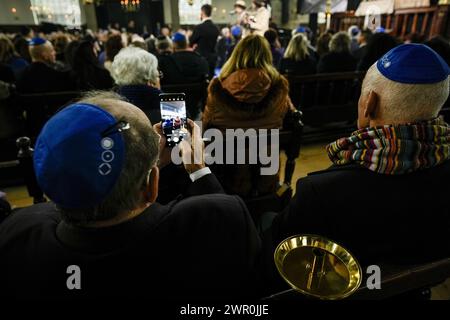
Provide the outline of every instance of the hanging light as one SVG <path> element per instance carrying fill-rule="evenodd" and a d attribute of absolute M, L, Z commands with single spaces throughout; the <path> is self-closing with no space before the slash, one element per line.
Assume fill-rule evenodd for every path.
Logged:
<path fill-rule="evenodd" d="M 140 0 L 121 0 L 120 3 L 123 10 L 127 12 L 135 12 L 139 11 L 140 7 Z"/>

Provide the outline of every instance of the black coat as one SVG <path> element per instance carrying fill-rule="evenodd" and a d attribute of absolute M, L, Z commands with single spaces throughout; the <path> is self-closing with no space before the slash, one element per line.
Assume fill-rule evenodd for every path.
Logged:
<path fill-rule="evenodd" d="M 300 61 L 296 61 L 292 59 L 288 58 L 283 58 L 280 63 L 279 71 L 283 74 L 296 75 L 308 75 L 316 73 L 316 62 L 312 57 L 308 57 Z"/>
<path fill-rule="evenodd" d="M 176 200 L 165 206 L 155 203 L 135 218 L 119 225 L 97 229 L 86 229 L 69 225 L 62 221 L 53 203 L 39 204 L 13 214 L 0 225 L 0 296 L 39 298 L 61 298 L 123 296 L 139 296 L 151 301 L 155 299 L 179 298 L 192 301 L 197 298 L 210 299 L 252 295 L 255 288 L 255 269 L 260 248 L 260 241 L 250 216 L 242 200 L 238 197 L 219 194 L 223 190 L 213 175 L 206 175 L 192 184 L 184 198 Z M 68 290 L 66 284 L 68 278 L 67 269 L 69 265 L 78 265 L 81 271 L 81 290 Z"/>
<path fill-rule="evenodd" d="M 220 33 L 218 27 L 210 20 L 206 20 L 198 25 L 194 28 L 193 33 L 190 39 L 190 44 L 197 44 L 197 48 L 196 51 L 201 55 L 209 60 L 209 57 L 212 55 L 216 56 L 215 47 L 216 47 L 217 39 Z"/>
<path fill-rule="evenodd" d="M 163 75 L 161 82 L 162 85 L 167 84 L 186 84 L 206 81 L 209 71 L 208 63 L 205 58 L 199 55 L 198 53 L 190 51 L 180 51 L 172 54 L 159 56 L 159 68 Z"/>
<path fill-rule="evenodd" d="M 159 89 L 145 85 L 129 85 L 125 86 L 116 87 L 116 91 L 122 96 L 126 98 L 129 102 L 138 107 L 146 114 L 152 124 L 155 124 L 161 121 L 160 104 L 160 100 L 159 95 L 161 92 Z"/>
<path fill-rule="evenodd" d="M 25 69 L 21 77 L 17 83 L 17 88 L 20 93 L 40 93 L 49 92 L 68 91 L 75 90 L 76 87 L 70 76 L 69 72 L 58 71 L 43 63 L 39 62 L 34 62 Z"/>
<path fill-rule="evenodd" d="M 450 192 L 450 160 L 445 163 L 437 167 L 404 175 L 388 176 L 376 173 L 356 165 L 334 166 L 327 170 L 312 173 L 297 182 L 296 193 L 288 207 L 274 218 L 272 226 L 264 235 L 265 257 L 268 281 L 273 290 L 282 290 L 285 286 L 275 269 L 273 262 L 273 253 L 277 245 L 284 239 L 294 235 L 305 234 L 315 234 L 324 236 L 342 245 L 352 252 L 364 268 L 374 264 L 407 265 L 424 263 L 450 257 L 450 210 L 448 196 Z"/>
<path fill-rule="evenodd" d="M 297 182 L 296 194 L 287 209 L 275 217 L 270 231 L 266 233 L 265 239 L 271 248 L 267 252 L 267 257 L 272 254 L 277 244 L 289 236 L 301 234 L 316 234 L 324 236 L 342 245 L 351 251 L 363 266 L 381 263 L 396 264 L 417 264 L 450 257 L 450 209 L 449 205 L 450 183 L 450 160 L 443 164 L 434 168 L 403 175 L 389 176 L 375 173 L 357 165 L 334 166 L 327 170 L 312 173 Z"/>
<path fill-rule="evenodd" d="M 330 73 L 343 72 L 354 71 L 356 70 L 357 60 L 348 52 L 336 53 L 338 52 L 329 52 L 320 58 L 317 67 L 317 73 Z"/>

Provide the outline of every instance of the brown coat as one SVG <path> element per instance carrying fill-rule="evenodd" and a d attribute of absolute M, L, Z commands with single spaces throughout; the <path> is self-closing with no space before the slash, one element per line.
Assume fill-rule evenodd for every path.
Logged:
<path fill-rule="evenodd" d="M 293 107 L 288 95 L 289 87 L 287 80 L 283 77 L 274 84 L 262 70 L 254 69 L 245 69 L 234 73 L 224 80 L 214 79 L 209 86 L 207 104 L 203 116 L 203 129 L 216 128 L 221 130 L 241 128 L 245 130 L 249 128 L 260 129 L 270 129 L 281 128 L 284 117 L 288 110 Z M 279 180 L 278 175 L 268 176 L 259 176 L 259 169 L 255 170 L 255 165 L 231 165 L 212 167 L 227 193 L 236 194 L 248 199 L 252 195 L 264 195 L 275 191 Z"/>
<path fill-rule="evenodd" d="M 240 128 L 245 129 L 249 128 L 262 129 L 281 128 L 285 114 L 292 105 L 289 96 L 289 85 L 287 80 L 282 75 L 279 82 L 271 83 L 270 79 L 262 70 L 256 69 L 243 69 L 235 72 L 223 81 L 217 79 L 213 79 L 209 86 L 207 103 L 203 115 L 203 128 L 205 129 L 213 127 L 218 129 L 235 128 Z"/>

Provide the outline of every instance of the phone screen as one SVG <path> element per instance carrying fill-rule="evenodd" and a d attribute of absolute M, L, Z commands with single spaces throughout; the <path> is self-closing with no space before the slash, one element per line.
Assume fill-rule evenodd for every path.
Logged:
<path fill-rule="evenodd" d="M 168 146 L 172 147 L 183 140 L 187 133 L 186 125 L 187 121 L 185 99 L 185 93 L 171 93 L 169 94 L 160 94 L 160 104 L 162 123 L 162 129 L 167 141 Z"/>

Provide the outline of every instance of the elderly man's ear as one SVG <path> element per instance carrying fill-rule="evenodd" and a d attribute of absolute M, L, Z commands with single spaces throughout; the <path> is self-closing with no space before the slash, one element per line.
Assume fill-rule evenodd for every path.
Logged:
<path fill-rule="evenodd" d="M 158 196 L 159 172 L 159 168 L 157 166 L 153 166 L 150 173 L 147 183 L 144 190 L 144 199 L 146 203 L 155 203 Z"/>
<path fill-rule="evenodd" d="M 374 91 L 370 91 L 364 106 L 364 117 L 369 119 L 369 122 L 371 119 L 375 119 L 378 109 L 378 94 Z"/>
<path fill-rule="evenodd" d="M 371 90 L 367 95 L 361 97 L 359 102 L 358 111 L 358 127 L 359 129 L 371 126 L 371 122 L 376 118 L 378 112 L 379 104 L 379 97 L 377 93 Z"/>

